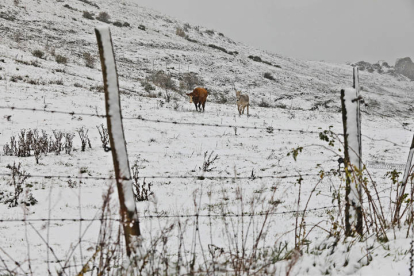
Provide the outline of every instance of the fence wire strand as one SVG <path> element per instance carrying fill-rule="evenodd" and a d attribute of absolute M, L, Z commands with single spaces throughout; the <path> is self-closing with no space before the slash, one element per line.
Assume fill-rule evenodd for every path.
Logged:
<path fill-rule="evenodd" d="M 193 175 L 159 175 L 157 176 L 153 175 L 143 176 L 139 176 L 139 179 L 185 179 L 208 180 L 229 180 L 227 179 L 236 180 L 242 180 L 246 179 L 250 180 L 267 179 L 279 179 L 294 178 L 310 176 L 320 176 L 322 175 L 318 173 L 307 174 L 285 175 L 279 175 L 247 176 L 215 176 Z M 75 176 L 53 175 L 30 175 L 30 174 L 26 176 L 29 178 L 60 179 L 68 179 L 91 180 L 117 180 L 113 177 L 106 177 L 84 176 Z M 13 176 L 13 173 L 0 173 L 0 176 Z M 325 175 L 333 174 L 333 172 L 324 172 L 324 176 Z M 123 179 L 132 181 L 134 179 L 127 179 Z"/>
<path fill-rule="evenodd" d="M 188 125 L 195 126 L 212 127 L 229 128 L 242 129 L 265 130 L 268 134 L 273 134 L 277 131 L 278 132 L 282 132 L 305 134 L 305 133 L 314 134 L 319 134 L 323 130 L 301 130 L 297 129 L 277 128 L 270 126 L 266 127 L 250 126 L 237 125 L 223 124 L 199 123 L 174 121 L 155 119 L 151 119 L 145 118 L 140 115 L 136 117 L 122 117 L 122 119 L 127 120 L 139 120 L 145 122 L 161 123 L 177 125 Z M 65 111 L 33 108 L 12 107 L 4 106 L 0 106 L 0 109 L 18 110 L 25 111 L 45 112 L 48 113 L 65 114 L 73 116 L 89 116 L 101 118 L 105 118 L 109 116 L 109 115 L 96 114 L 92 113 L 81 113 Z M 407 147 L 394 142 L 384 139 L 377 139 L 366 135 L 362 135 L 362 136 L 374 141 L 382 141 L 387 142 L 399 147 Z M 405 128 L 403 129 L 411 131 L 410 129 Z M 343 136 L 343 134 L 336 134 L 340 136 Z"/>
<path fill-rule="evenodd" d="M 275 128 L 271 126 L 267 127 L 249 126 L 238 125 L 222 124 L 199 123 L 185 122 L 174 121 L 155 119 L 151 119 L 145 118 L 140 115 L 136 117 L 122 117 L 123 120 L 137 120 L 147 122 L 162 123 L 178 125 L 204 126 L 207 127 L 216 127 L 229 128 L 246 129 L 265 130 L 270 134 L 276 131 L 280 131 L 298 133 L 308 133 L 315 134 L 320 132 L 318 131 L 303 130 L 293 129 L 279 128 Z M 89 116 L 101 118 L 105 118 L 111 115 L 106 115 L 90 113 L 79 113 L 71 111 L 64 111 L 43 109 L 33 108 L 11 107 L 4 106 L 0 106 L 0 109 L 4 109 L 25 111 L 44 112 L 48 113 L 65 114 L 73 116 Z"/>
<path fill-rule="evenodd" d="M 108 116 L 106 115 L 97 114 L 89 113 L 85 113 L 70 111 L 52 110 L 48 109 L 32 108 L 16 107 L 0 106 L 0 109 L 16 110 L 21 111 L 25 111 L 42 112 L 56 114 L 64 114 L 74 116 L 89 116 L 94 117 L 105 118 Z"/>
<path fill-rule="evenodd" d="M 139 216 L 139 219 L 151 219 L 174 218 L 195 218 L 199 217 L 210 218 L 216 218 L 239 217 L 254 217 L 258 216 L 261 217 L 269 215 L 299 214 L 302 214 L 308 212 L 334 208 L 338 207 L 335 205 L 331 205 L 329 206 L 320 207 L 314 208 L 309 208 L 305 210 L 295 211 L 268 212 L 264 211 L 259 213 L 251 213 L 231 214 L 233 213 L 225 214 L 199 214 L 177 215 L 171 215 L 159 214 L 147 215 Z M 110 221 L 123 222 L 123 220 L 118 218 L 41 218 L 33 219 L 28 218 L 24 219 L 0 219 L 0 223 L 17 222 L 88 222 L 99 221 L 101 222 L 106 221 Z"/>

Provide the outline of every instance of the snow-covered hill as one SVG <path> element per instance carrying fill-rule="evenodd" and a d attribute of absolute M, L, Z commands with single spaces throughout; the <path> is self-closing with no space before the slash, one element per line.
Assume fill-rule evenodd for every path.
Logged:
<path fill-rule="evenodd" d="M 217 30 L 208 30 L 200 26 L 193 26 L 139 6 L 135 1 L 99 1 L 99 5 L 91 1 L 52 1 L 42 0 L 35 5 L 30 1 L 20 1 L 16 7 L 11 0 L 2 4 L 2 20 L 1 25 L 2 45 L 21 50 L 21 54 L 27 62 L 36 59 L 28 53 L 38 50 L 46 52 L 45 60 L 54 60 L 51 50 L 68 58 L 68 71 L 75 65 L 85 65 L 82 58 L 84 51 L 97 55 L 93 27 L 103 23 L 95 19 L 101 11 L 108 13 L 110 22 L 128 23 L 131 27 L 119 27 L 111 25 L 118 63 L 119 72 L 126 87 L 139 94 L 144 94 L 138 81 L 147 78 L 153 70 L 168 70 L 177 82 L 180 73 L 191 71 L 198 74 L 212 93 L 211 100 L 234 99 L 233 83 L 239 89 L 249 93 L 255 105 L 263 100 L 273 106 L 307 110 L 326 107 L 333 111 L 338 111 L 338 88 L 351 85 L 352 66 L 314 61 L 304 61 L 277 55 L 277 44 L 273 53 L 262 51 L 234 41 Z M 407 116 L 407 112 L 412 110 L 414 84 L 403 77 L 384 76 L 377 73 L 361 72 L 361 80 L 367 104 L 388 114 Z M 93 15 L 93 20 L 82 17 L 85 10 Z M 275 80 L 263 77 L 266 72 Z M 177 28 L 182 30 L 181 36 L 177 35 Z M 45 67 L 41 60 L 40 67 Z M 93 75 L 98 70 L 91 70 Z M 99 80 L 98 75 L 92 80 Z"/>
<path fill-rule="evenodd" d="M 273 262 L 270 268 L 283 276 L 291 263 L 293 274 L 371 274 L 408 274 L 408 240 L 402 232 L 396 233 L 396 239 L 386 244 L 371 237 L 363 241 L 339 242 L 333 237 L 326 239 L 326 230 L 334 232 L 334 223 L 338 216 L 332 202 L 338 191 L 343 196 L 343 183 L 338 178 L 328 174 L 313 193 L 306 215 L 306 241 L 309 245 L 294 267 L 293 259 L 275 262 L 293 248 L 296 210 L 304 210 L 307 199 L 320 179 L 319 170 L 338 169 L 337 156 L 320 140 L 319 131 L 331 128 L 338 133 L 342 132 L 339 89 L 352 85 L 352 67 L 348 65 L 295 59 L 281 56 L 267 52 L 236 42 L 218 31 L 190 25 L 140 6 L 133 0 L 108 1 L 3 0 L 0 4 L 0 107 L 19 107 L 76 112 L 72 115 L 5 109 L 0 109 L 1 130 L 0 145 L 10 144 L 12 135 L 17 138 L 22 129 L 44 130 L 48 137 L 53 137 L 53 130 L 76 134 L 83 127 L 88 130 L 92 148 L 82 152 L 80 138 L 74 137 L 73 152 L 42 155 L 37 165 L 34 157 L 0 156 L 0 173 L 11 173 L 5 166 L 21 162 L 23 169 L 32 175 L 55 175 L 80 177 L 81 179 L 28 178 L 25 186 L 39 202 L 33 206 L 8 208 L 2 197 L 12 190 L 9 176 L 0 176 L 0 268 L 6 271 L 5 266 L 19 274 L 45 275 L 50 266 L 52 272 L 63 269 L 70 275 L 77 274 L 85 263 L 95 254 L 100 222 L 34 222 L 30 225 L 19 222 L 1 222 L 1 220 L 26 217 L 30 219 L 93 217 L 101 212 L 103 194 L 111 180 L 82 179 L 86 176 L 111 177 L 114 172 L 110 153 L 103 150 L 96 126 L 107 123 L 103 118 L 88 116 L 82 113 L 104 114 L 104 95 L 94 27 L 106 23 L 83 17 L 86 11 L 95 19 L 102 11 L 109 14 L 120 82 L 124 124 L 130 163 L 138 162 L 140 176 L 150 176 L 177 175 L 189 177 L 195 175 L 220 176 L 226 179 L 190 178 L 146 179 L 154 193 L 152 200 L 137 203 L 144 241 L 151 241 L 170 224 L 176 223 L 173 217 L 154 220 L 142 217 L 146 215 L 190 215 L 196 212 L 219 215 L 214 218 L 201 218 L 197 225 L 194 219 L 182 220 L 184 226 L 168 233 L 169 256 L 176 262 L 178 250 L 189 261 L 197 252 L 197 265 L 203 270 L 202 250 L 222 249 L 227 253 L 238 241 L 227 236 L 242 231 L 248 238 L 247 246 L 251 246 L 263 222 L 262 216 L 249 221 L 237 218 L 231 221 L 237 225 L 230 229 L 220 214 L 262 213 L 274 207 L 277 214 L 270 216 L 266 224 L 266 238 L 259 243 L 261 260 Z M 405 164 L 411 139 L 414 83 L 403 77 L 361 72 L 362 94 L 367 105 L 363 107 L 363 157 L 366 162 L 379 161 L 396 164 Z M 196 112 L 184 94 L 193 90 L 182 84 L 186 73 L 194 73 L 210 91 L 204 114 Z M 251 117 L 237 115 L 233 85 L 251 96 Z M 370 173 L 386 203 L 390 203 L 390 181 L 384 177 L 386 170 L 372 167 Z M 153 82 L 154 72 L 165 70 L 173 79 L 174 90 L 157 87 Z M 181 125 L 135 120 L 139 117 L 191 124 Z M 205 172 L 202 168 L 209 154 L 220 157 Z M 302 146 L 296 162 L 287 153 Z M 194 125 L 190 123 L 229 125 L 238 127 L 210 127 Z M 289 242 L 276 258 L 275 248 L 283 241 Z M 281 177 L 307 173 L 300 187 L 296 177 Z M 117 217 L 116 196 L 113 197 L 112 216 Z M 332 149 L 341 155 L 338 141 Z M 21 270 L 15 268 L 14 260 L 22 264 Z M 53 249 L 53 254 L 45 245 L 46 240 Z M 298 207 L 299 186 L 302 197 Z M 260 175 L 275 177 L 260 179 Z M 176 238 L 184 235 L 185 242 Z"/>

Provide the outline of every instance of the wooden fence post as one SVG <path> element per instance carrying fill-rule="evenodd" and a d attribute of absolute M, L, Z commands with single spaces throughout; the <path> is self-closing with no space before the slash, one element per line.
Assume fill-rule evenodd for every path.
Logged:
<path fill-rule="evenodd" d="M 126 245 L 127 255 L 130 256 L 139 241 L 138 238 L 140 234 L 139 222 L 136 208 L 132 182 L 122 122 L 122 118 L 119 91 L 118 77 L 116 67 L 115 58 L 110 30 L 106 25 L 95 29 L 99 50 L 103 76 L 105 96 L 105 102 L 107 119 L 108 131 L 115 172 L 118 193 L 120 205 L 120 214 L 122 219 Z"/>
<path fill-rule="evenodd" d="M 410 174 L 412 163 L 412 161 L 414 153 L 414 134 L 413 136 L 412 143 L 410 147 L 409 155 L 407 161 L 407 163 L 405 169 L 402 183 L 403 183 L 404 186 L 405 184 L 408 180 L 408 178 Z"/>
<path fill-rule="evenodd" d="M 399 188 L 396 201 L 396 208 L 394 218 L 394 223 L 398 221 L 399 221 L 399 214 L 402 202 L 404 198 L 404 194 L 406 185 L 408 181 L 408 178 L 410 174 L 412 165 L 412 161 L 414 153 L 414 135 L 412 141 L 405 169 L 403 179 Z"/>
<path fill-rule="evenodd" d="M 345 155 L 346 187 L 345 223 L 346 223 L 345 236 L 351 236 L 355 230 L 358 234 L 362 235 L 363 231 L 361 185 L 362 185 L 361 180 L 359 177 L 362 171 L 361 165 L 362 163 L 360 156 L 361 152 L 360 139 L 360 119 L 358 105 L 359 100 L 356 89 L 352 88 L 349 88 L 341 90 L 341 96 L 342 112 L 344 133 Z"/>
<path fill-rule="evenodd" d="M 362 98 L 361 98 L 360 94 L 359 75 L 359 70 L 357 66 L 353 67 L 353 87 L 356 91 L 357 105 L 357 122 L 358 136 L 359 146 L 358 150 L 359 158 L 358 169 L 361 170 L 363 166 L 362 165 L 362 140 L 361 135 L 362 137 L 361 128 L 361 120 L 360 103 Z"/>

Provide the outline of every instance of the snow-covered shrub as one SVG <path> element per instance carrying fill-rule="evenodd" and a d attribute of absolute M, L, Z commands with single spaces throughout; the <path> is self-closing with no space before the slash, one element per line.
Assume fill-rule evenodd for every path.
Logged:
<path fill-rule="evenodd" d="M 88 0 L 78 0 L 92 6 L 98 9 L 99 9 L 99 6 L 96 4 Z"/>
<path fill-rule="evenodd" d="M 10 81 L 14 82 L 18 82 L 19 80 L 23 80 L 23 77 L 18 75 L 15 75 L 11 77 L 10 80 Z"/>
<path fill-rule="evenodd" d="M 16 43 L 20 43 L 23 38 L 23 33 L 19 30 L 20 31 L 16 31 L 13 35 L 13 39 Z"/>
<path fill-rule="evenodd" d="M 25 157 L 34 156 L 38 165 L 41 155 L 46 155 L 49 153 L 53 152 L 58 155 L 63 149 L 68 155 L 72 150 L 72 142 L 74 134 L 70 133 L 66 133 L 61 131 L 53 130 L 53 137 L 48 135 L 44 130 L 39 131 L 38 129 L 30 130 L 22 129 L 18 135 L 18 139 L 14 136 L 10 137 L 10 142 L 5 144 L 3 151 L 4 155 L 10 156 Z M 65 138 L 65 142 L 63 142 L 63 138 Z"/>
<path fill-rule="evenodd" d="M 216 97 L 216 102 L 220 104 L 224 104 L 228 102 L 228 101 L 227 97 L 223 94 L 222 93 L 218 93 Z"/>
<path fill-rule="evenodd" d="M 40 62 L 39 64 L 38 60 L 25 61 L 23 60 L 16 59 L 15 61 L 19 63 L 24 64 L 29 66 L 40 67 Z"/>
<path fill-rule="evenodd" d="M 77 181 L 73 181 L 70 179 L 66 182 L 68 183 L 68 187 L 71 188 L 76 188 L 77 186 Z"/>
<path fill-rule="evenodd" d="M 183 26 L 183 30 L 186 32 L 187 32 L 191 29 L 191 25 L 189 23 L 185 23 Z"/>
<path fill-rule="evenodd" d="M 70 154 L 72 150 L 73 146 L 73 139 L 75 135 L 72 133 L 66 133 L 64 134 L 65 138 L 65 152 L 66 154 Z"/>
<path fill-rule="evenodd" d="M 106 129 L 102 123 L 100 126 L 96 126 L 98 130 L 101 140 L 103 149 L 106 151 L 108 151 L 110 150 L 109 145 L 109 135 L 107 127 Z"/>
<path fill-rule="evenodd" d="M 179 27 L 177 27 L 176 30 L 176 35 L 184 38 L 185 36 L 186 38 L 186 34 L 183 28 Z"/>
<path fill-rule="evenodd" d="M 179 110 L 181 106 L 178 102 L 178 101 L 175 100 L 173 103 L 173 109 L 177 111 Z"/>
<path fill-rule="evenodd" d="M 77 131 L 81 140 L 82 148 L 81 146 L 81 151 L 85 151 L 87 146 L 89 146 L 89 148 L 92 148 L 91 145 L 90 139 L 88 137 L 88 130 L 83 127 L 77 130 Z"/>
<path fill-rule="evenodd" d="M 207 30 L 204 32 L 211 36 L 215 34 L 214 30 Z"/>
<path fill-rule="evenodd" d="M 39 58 L 43 58 L 44 56 L 44 52 L 40 50 L 34 50 L 32 53 L 32 55 Z"/>
<path fill-rule="evenodd" d="M 208 151 L 207 150 L 204 154 L 204 159 L 202 167 L 202 171 L 205 172 L 210 172 L 216 168 L 217 167 L 213 167 L 213 163 L 219 159 L 218 154 L 216 154 L 213 158 L 214 151 L 210 151 L 212 152 L 208 155 Z"/>
<path fill-rule="evenodd" d="M 259 107 L 263 107 L 268 108 L 272 106 L 263 98 L 262 98 L 258 105 Z"/>
<path fill-rule="evenodd" d="M 55 58 L 56 62 L 60 64 L 67 64 L 68 59 L 66 59 L 68 58 L 62 55 L 56 55 Z"/>
<path fill-rule="evenodd" d="M 147 30 L 146 29 L 146 27 L 145 26 L 141 24 L 141 25 L 138 26 L 138 30 L 139 29 L 143 31 Z"/>
<path fill-rule="evenodd" d="M 53 142 L 51 139 L 50 144 L 50 151 L 53 152 L 51 151 L 55 152 L 56 155 L 59 155 L 63 148 L 63 144 L 62 141 L 64 134 L 63 132 L 55 130 L 53 130 L 53 134 L 55 139 Z"/>
<path fill-rule="evenodd" d="M 66 4 L 62 7 L 64 7 L 71 10 L 76 11 L 78 10 L 72 7 L 68 4 Z"/>
<path fill-rule="evenodd" d="M 146 183 L 145 178 L 143 179 L 142 183 L 140 183 L 139 178 L 139 169 L 142 169 L 146 167 L 138 164 L 138 160 L 137 159 L 131 169 L 133 181 L 133 190 L 135 197 L 136 201 L 140 202 L 141 201 L 147 201 L 150 195 L 152 195 L 151 189 L 152 183 Z"/>
<path fill-rule="evenodd" d="M 15 21 L 16 19 L 16 14 L 18 13 L 6 12 L 0 12 L 0 18 L 10 21 Z"/>
<path fill-rule="evenodd" d="M 155 90 L 155 87 L 150 84 L 150 83 L 146 81 L 144 82 L 145 81 L 141 82 L 141 84 L 144 88 L 145 91 L 149 93 L 154 90 Z"/>
<path fill-rule="evenodd" d="M 113 25 L 119 27 L 123 27 L 123 26 L 122 22 L 118 21 L 114 22 L 113 21 Z"/>
<path fill-rule="evenodd" d="M 26 157 L 31 156 L 30 150 L 31 152 L 31 146 L 33 143 L 33 134 L 32 130 L 28 130 L 27 133 L 25 129 L 22 129 L 18 135 L 18 149 L 17 156 L 20 157 Z"/>
<path fill-rule="evenodd" d="M 44 130 L 42 130 L 42 136 L 40 136 L 38 131 L 36 128 L 33 132 L 32 139 L 32 145 L 30 146 L 33 151 L 36 161 L 37 164 L 39 164 L 39 160 L 42 153 L 46 155 L 49 151 L 49 141 L 48 136 Z"/>
<path fill-rule="evenodd" d="M 216 49 L 228 54 L 232 55 L 234 53 L 232 52 L 227 51 L 225 48 L 212 44 L 209 44 L 208 46 L 214 49 Z"/>
<path fill-rule="evenodd" d="M 172 79 L 171 75 L 167 74 L 164 71 L 160 70 L 152 73 L 149 77 L 150 80 L 157 86 L 161 88 L 169 90 L 174 90 L 174 92 L 177 88 L 175 83 Z"/>
<path fill-rule="evenodd" d="M 187 40 L 194 43 L 199 43 L 197 40 L 193 39 L 188 36 L 186 36 L 186 40 Z"/>
<path fill-rule="evenodd" d="M 90 91 L 93 91 L 102 92 L 103 94 L 104 90 L 104 86 L 102 85 L 95 85 L 97 86 L 92 86 L 90 87 Z"/>
<path fill-rule="evenodd" d="M 98 20 L 106 23 L 110 23 L 110 15 L 106 12 L 100 12 L 96 18 Z"/>
<path fill-rule="evenodd" d="M 189 72 L 187 73 L 182 73 L 180 76 L 181 81 L 180 84 L 180 88 L 188 90 L 191 90 L 198 86 L 204 86 L 204 82 L 202 78 L 197 75 L 198 74 L 193 72 Z"/>
<path fill-rule="evenodd" d="M 15 136 L 12 136 L 10 139 L 10 143 L 11 144 L 7 143 L 3 146 L 3 152 L 5 156 L 12 156 L 17 155 L 18 150 L 17 145 L 16 139 Z"/>
<path fill-rule="evenodd" d="M 37 203 L 37 200 L 33 196 L 30 191 L 25 182 L 30 175 L 25 171 L 21 167 L 21 162 L 17 166 L 14 162 L 13 165 L 9 165 L 5 166 L 11 171 L 11 179 L 7 182 L 6 189 L 0 191 L 0 202 L 7 204 L 11 207 L 15 207 L 20 204 L 24 204 L 27 206 L 33 205 Z"/>
<path fill-rule="evenodd" d="M 249 55 L 248 58 L 253 60 L 254 61 L 258 62 L 262 62 L 262 59 L 258 56 Z"/>
<path fill-rule="evenodd" d="M 85 60 L 85 65 L 90 68 L 94 68 L 96 60 L 94 56 L 88 52 L 84 52 L 83 54 L 84 62 Z"/>
<path fill-rule="evenodd" d="M 63 85 L 64 83 L 63 84 L 63 79 L 57 79 L 59 80 L 51 81 L 48 83 L 50 84 Z"/>
<path fill-rule="evenodd" d="M 264 78 L 271 80 L 273 80 L 274 82 L 275 79 L 271 73 L 267 72 L 265 73 L 264 74 Z"/>
<path fill-rule="evenodd" d="M 93 14 L 87 11 L 83 11 L 83 17 L 90 20 L 94 20 Z"/>
<path fill-rule="evenodd" d="M 130 23 L 126 22 L 124 22 L 123 25 L 123 27 L 130 27 L 131 26 Z"/>

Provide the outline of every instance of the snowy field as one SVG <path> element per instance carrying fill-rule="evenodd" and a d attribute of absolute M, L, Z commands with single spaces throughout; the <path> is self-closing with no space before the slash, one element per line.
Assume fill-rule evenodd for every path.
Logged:
<path fill-rule="evenodd" d="M 181 257 L 186 265 L 196 255 L 196 266 L 205 269 L 206 258 L 220 260 L 245 248 L 250 254 L 259 235 L 258 250 L 264 256 L 250 268 L 257 275 L 267 273 L 276 275 L 409 275 L 411 234 L 406 238 L 407 226 L 397 231 L 389 231 L 390 242 L 380 242 L 369 232 L 363 241 L 327 238 L 337 218 L 338 201 L 334 200 L 335 193 L 342 185 L 341 196 L 346 192 L 338 177 L 329 172 L 321 178 L 320 171 L 330 172 L 338 170 L 338 157 L 342 155 L 340 141 L 331 148 L 318 134 L 331 126 L 335 133 L 343 133 L 339 88 L 351 86 L 353 67 L 319 62 L 305 62 L 274 56 L 266 58 L 281 65 L 282 69 L 272 69 L 279 82 L 260 81 L 265 65 L 247 64 L 245 56 L 253 50 L 239 43 L 221 42 L 225 37 L 218 36 L 211 40 L 225 48 L 230 45 L 244 56 L 235 58 L 230 66 L 238 75 L 228 72 L 226 55 L 194 45 L 175 35 L 176 21 L 167 26 L 165 17 L 128 3 L 114 5 L 109 1 L 100 1 L 100 9 L 109 11 L 114 18 L 124 16 L 135 30 L 112 27 L 120 79 L 123 121 L 130 164 L 138 164 L 140 180 L 152 185 L 149 201 L 137 202 L 144 248 L 160 236 L 167 237 L 168 242 L 156 248 L 175 263 Z M 1 127 L 0 144 L 3 148 L 12 136 L 18 137 L 21 130 L 44 130 L 51 137 L 54 130 L 75 134 L 72 153 L 42 155 L 38 165 L 34 156 L 24 157 L 0 155 L 0 174 L 10 174 L 6 166 L 19 163 L 30 176 L 25 182 L 25 191 L 30 191 L 37 201 L 36 205 L 9 208 L 7 204 L 0 204 L 0 274 L 12 271 L 18 274 L 46 275 L 48 270 L 54 275 L 63 269 L 67 275 L 77 275 L 95 253 L 101 225 L 100 221 L 6 221 L 15 220 L 100 218 L 104 195 L 114 183 L 111 151 L 104 152 L 96 126 L 106 123 L 106 119 L 84 114 L 105 114 L 104 96 L 99 62 L 92 69 L 84 66 L 81 53 L 86 50 L 97 52 L 93 26 L 103 23 L 84 19 L 80 11 L 96 9 L 80 1 L 69 4 L 78 11 L 61 7 L 64 3 L 41 0 L 36 8 L 23 0 L 18 8 L 11 3 L 0 4 L 1 11 L 20 16 L 16 21 L 2 20 L 0 30 L 6 35 L 0 44 L 0 111 Z M 412 82 L 375 74 L 361 73 L 362 96 L 371 104 L 362 108 L 363 157 L 365 162 L 382 162 L 405 165 L 412 137 L 412 119 L 406 117 L 407 111 L 412 110 L 413 96 L 407 93 L 414 90 Z M 186 47 L 196 47 L 185 58 L 194 61 L 192 70 L 200 71 L 211 59 L 209 71 L 201 73 L 207 85 L 217 92 L 208 99 L 205 113 L 196 112 L 183 93 L 173 92 L 173 99 L 168 102 L 163 89 L 157 87 L 152 98 L 139 81 L 149 73 L 154 57 L 184 55 Z M 384 176 L 388 170 L 367 166 L 372 178 L 376 183 L 386 216 L 390 216 L 390 197 L 394 199 L 391 181 Z M 252 100 L 249 116 L 239 116 L 231 88 L 235 78 L 237 85 L 249 90 Z M 43 38 L 47 38 L 49 46 L 71 57 L 67 64 L 58 64 L 49 52 L 44 59 L 33 57 L 32 50 L 45 48 L 46 42 Z M 302 250 L 303 256 L 283 258 L 295 245 L 295 232 L 299 222 L 304 228 Z M 92 147 L 82 151 L 77 131 L 82 127 L 87 130 Z M 279 252 L 281 261 L 268 264 L 268 253 L 286 242 L 288 246 Z M 116 188 L 110 206 L 110 217 L 119 218 Z M 10 176 L 1 175 L 0 192 L 10 191 Z M 17 42 L 13 37 L 18 29 L 34 38 Z M 68 114 L 13 109 L 9 107 L 72 112 Z M 218 157 L 206 170 L 202 168 L 210 154 Z M 259 107 L 262 97 L 272 104 L 270 108 Z M 145 23 L 150 31 L 145 34 L 136 27 Z M 171 275 L 188 273 L 188 267 L 177 274 L 175 267 L 170 269 Z M 296 160 L 292 156 L 292 150 L 303 147 Z M 218 103 L 220 93 L 228 99 L 226 103 Z M 131 20 L 128 14 L 134 12 L 142 16 Z M 165 270 L 166 263 L 152 264 Z M 113 227 L 114 234 L 120 225 L 115 220 Z M 66 176 L 54 179 L 35 176 Z M 302 212 L 305 208 L 309 209 L 302 222 Z M 248 83 L 262 82 L 256 88 Z M 87 31 L 75 33 L 80 26 Z M 232 269 L 221 274 L 233 275 Z M 208 41 L 205 35 L 196 39 Z M 63 23 L 53 28 L 54 21 Z M 66 43 L 76 37 L 75 44 Z M 169 225 L 175 225 L 172 230 L 166 231 Z M 38 32 L 44 22 L 44 32 Z M 161 121 L 146 121 L 138 118 Z M 232 265 L 221 265 L 227 269 Z"/>

